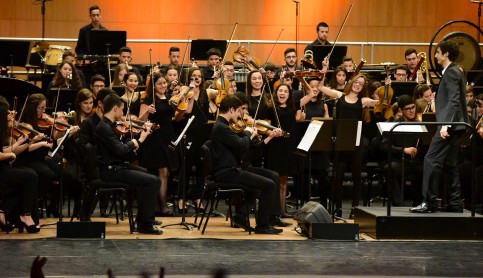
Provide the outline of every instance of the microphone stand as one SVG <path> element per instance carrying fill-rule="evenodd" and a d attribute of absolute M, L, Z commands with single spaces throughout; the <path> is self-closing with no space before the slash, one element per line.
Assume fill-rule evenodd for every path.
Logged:
<path fill-rule="evenodd" d="M 192 116 L 176 141 L 170 143 L 169 148 L 173 150 L 178 146 L 180 151 L 181 157 L 181 167 L 179 176 L 181 181 L 181 196 L 184 201 L 186 198 L 186 188 L 187 184 L 186 182 L 187 178 L 186 163 L 186 153 L 190 146 L 190 145 L 186 144 L 186 132 L 196 116 Z M 187 223 L 185 217 L 186 219 L 186 209 L 182 208 L 182 219 L 180 223 L 169 224 L 161 227 L 162 228 L 173 226 L 184 226 L 187 230 L 192 231 L 194 227 L 198 227 L 198 225 L 191 223 Z"/>

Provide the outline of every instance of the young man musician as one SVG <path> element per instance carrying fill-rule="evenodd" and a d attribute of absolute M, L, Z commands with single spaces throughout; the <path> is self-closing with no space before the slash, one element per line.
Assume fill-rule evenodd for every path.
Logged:
<path fill-rule="evenodd" d="M 126 64 L 127 68 L 128 66 L 128 71 L 131 71 L 137 74 L 139 79 L 141 76 L 139 69 L 131 64 L 130 64 L 132 61 L 132 51 L 130 47 L 124 46 L 125 47 L 121 47 L 119 52 L 118 63 L 121 64 Z M 142 80 L 141 78 L 141 82 L 142 84 Z"/>
<path fill-rule="evenodd" d="M 328 39 L 329 28 L 328 24 L 324 22 L 320 22 L 317 26 L 316 30 L 317 32 L 317 39 L 315 40 L 311 43 L 307 45 L 304 51 L 304 53 L 308 50 L 313 50 L 313 46 L 318 45 L 332 45 L 328 42 L 327 38 Z"/>
<path fill-rule="evenodd" d="M 150 133 L 151 125 L 146 125 L 144 130 L 141 133 L 139 139 L 133 139 L 124 144 L 114 132 L 115 122 L 120 120 L 123 115 L 124 102 L 117 94 L 110 94 L 103 100 L 104 114 L 103 118 L 97 126 L 95 131 L 95 135 L 97 146 L 97 152 L 99 156 L 99 165 L 102 180 L 110 182 L 119 182 L 131 184 L 136 189 L 138 204 L 138 211 L 136 219 L 139 233 L 152 234 L 160 235 L 162 232 L 153 226 L 157 192 L 160 182 L 159 178 L 144 172 L 132 169 L 124 162 L 124 158 L 139 147 Z"/>
<path fill-rule="evenodd" d="M 83 55 L 92 54 L 89 48 L 91 29 L 98 29 L 105 30 L 106 28 L 100 24 L 101 15 L 101 11 L 99 6 L 95 5 L 89 8 L 89 16 L 91 20 L 91 23 L 87 25 L 80 29 L 77 43 L 75 51 L 78 55 Z"/>
<path fill-rule="evenodd" d="M 463 206 L 460 194 L 460 186 L 459 171 L 457 165 L 457 157 L 459 145 L 459 140 L 466 130 L 465 126 L 447 125 L 440 125 L 435 133 L 424 161 L 423 189 L 422 192 L 424 200 L 419 206 L 410 209 L 411 212 L 416 212 L 420 213 L 429 212 L 435 212 L 438 208 L 438 203 L 437 199 L 440 182 L 448 183 L 448 188 L 449 195 L 445 210 L 451 212 L 463 212 Z M 435 102 L 436 108 L 436 118 L 437 122 L 469 122 L 468 115 L 466 110 L 465 89 L 466 82 L 462 73 L 454 62 L 459 54 L 459 47 L 457 43 L 453 41 L 442 41 L 437 46 L 435 57 L 438 63 L 444 68 L 442 72 L 443 76 L 439 84 Z M 445 178 L 441 179 L 444 172 Z"/>
<path fill-rule="evenodd" d="M 211 136 L 212 144 L 211 150 L 213 158 L 213 166 L 214 176 L 217 181 L 244 185 L 256 191 L 260 192 L 259 197 L 258 215 L 256 221 L 257 225 L 255 229 L 255 233 L 264 234 L 279 234 L 284 230 L 275 228 L 270 223 L 270 217 L 275 210 L 278 215 L 281 208 L 274 205 L 278 195 L 277 184 L 271 179 L 250 171 L 242 169 L 239 162 L 240 158 L 249 148 L 252 140 L 257 134 L 257 129 L 250 127 L 246 127 L 244 131 L 240 133 L 236 133 L 228 126 L 243 117 L 242 105 L 242 101 L 234 95 L 227 95 L 220 103 L 219 116 L 213 127 Z M 249 229 L 249 223 L 244 223 L 239 215 L 234 218 L 235 223 L 239 226 Z M 237 207 L 237 214 L 242 211 L 241 206 Z"/>
<path fill-rule="evenodd" d="M 417 65 L 419 61 L 417 56 L 417 52 L 414 48 L 410 48 L 405 51 L 405 59 L 407 63 L 408 70 L 407 71 L 408 76 L 412 76 L 411 75 L 416 69 Z M 414 80 L 418 79 L 417 80 L 417 82 L 421 84 L 421 83 L 425 82 L 424 76 L 420 70 L 418 70 L 417 75 L 417 76 Z"/>
<path fill-rule="evenodd" d="M 214 69 L 219 65 L 222 58 L 222 55 L 220 50 L 216 48 L 212 48 L 208 50 L 207 55 L 207 67 L 203 69 L 203 75 L 206 81 L 207 80 L 213 80 L 214 73 L 215 73 Z"/>

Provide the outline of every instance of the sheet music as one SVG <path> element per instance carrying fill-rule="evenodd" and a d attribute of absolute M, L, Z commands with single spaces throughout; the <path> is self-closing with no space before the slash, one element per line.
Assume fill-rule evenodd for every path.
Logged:
<path fill-rule="evenodd" d="M 357 131 L 356 142 L 356 146 L 359 146 L 360 144 L 361 139 L 362 125 L 362 121 L 358 121 Z"/>
<path fill-rule="evenodd" d="M 52 152 L 49 152 L 48 155 L 49 157 L 53 157 L 57 152 L 59 150 L 63 143 L 70 133 L 72 129 L 72 127 L 69 127 L 63 137 L 59 138 L 57 141 L 57 145 L 56 149 Z"/>
<path fill-rule="evenodd" d="M 179 136 L 175 142 L 172 142 L 173 145 L 176 146 L 178 145 L 182 138 L 185 133 L 193 121 L 195 117 L 194 115 L 192 116 L 191 116 L 182 132 L 181 132 Z"/>
<path fill-rule="evenodd" d="M 297 147 L 297 148 L 306 152 L 308 152 L 323 124 L 323 122 L 319 121 L 313 120 L 309 125 L 302 139 Z"/>
<path fill-rule="evenodd" d="M 427 132 L 426 126 L 422 125 L 399 125 L 392 131 L 394 132 L 419 133 L 423 133 Z M 385 132 L 389 132 L 393 126 L 400 122 L 378 122 L 377 125 L 380 132 L 382 134 Z"/>

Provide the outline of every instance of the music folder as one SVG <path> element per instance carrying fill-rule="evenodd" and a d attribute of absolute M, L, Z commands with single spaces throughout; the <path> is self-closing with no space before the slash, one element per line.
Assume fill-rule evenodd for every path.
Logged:
<path fill-rule="evenodd" d="M 424 134 L 428 132 L 425 125 L 403 125 L 405 124 L 397 126 L 392 133 L 398 135 L 402 135 L 406 134 L 413 135 L 417 135 Z M 380 134 L 384 136 L 388 136 L 390 132 L 390 131 L 396 124 L 401 123 L 405 123 L 403 122 L 379 122 L 376 124 L 379 130 Z"/>

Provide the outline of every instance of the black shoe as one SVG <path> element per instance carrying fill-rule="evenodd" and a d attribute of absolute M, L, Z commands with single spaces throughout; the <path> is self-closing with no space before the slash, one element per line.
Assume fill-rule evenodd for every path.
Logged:
<path fill-rule="evenodd" d="M 283 227 L 287 227 L 292 225 L 293 224 L 282 220 L 281 217 L 277 216 L 271 220 L 270 223 L 273 226 Z"/>
<path fill-rule="evenodd" d="M 268 226 L 257 226 L 254 231 L 257 234 L 279 234 L 283 232 L 283 229 L 276 228 L 270 225 L 266 225 Z"/>
<path fill-rule="evenodd" d="M 250 231 L 249 230 L 253 228 L 251 228 L 249 223 L 247 223 L 247 219 L 245 217 L 241 217 L 237 215 L 234 215 L 232 221 L 233 219 L 233 227 L 236 228 L 242 228 L 246 231 Z"/>
<path fill-rule="evenodd" d="M 412 213 L 430 213 L 438 211 L 436 206 L 431 206 L 427 203 L 426 202 L 422 202 L 421 204 L 408 210 Z"/>
<path fill-rule="evenodd" d="M 36 233 L 40 232 L 40 228 L 35 225 L 36 224 L 28 226 L 24 223 L 25 222 L 20 221 L 20 226 L 19 224 L 18 231 L 19 233 L 23 233 L 25 227 L 28 233 Z"/>
<path fill-rule="evenodd" d="M 163 222 L 158 220 L 154 220 L 152 223 L 152 225 L 159 226 L 157 225 L 162 225 Z"/>
<path fill-rule="evenodd" d="M 158 228 L 151 225 L 138 225 L 137 232 L 143 234 L 161 235 L 164 234 L 162 233 L 164 232 L 158 229 Z"/>
<path fill-rule="evenodd" d="M 464 212 L 462 211 L 464 211 L 462 206 L 455 207 L 451 206 L 447 206 L 442 210 L 445 212 L 462 213 Z"/>

